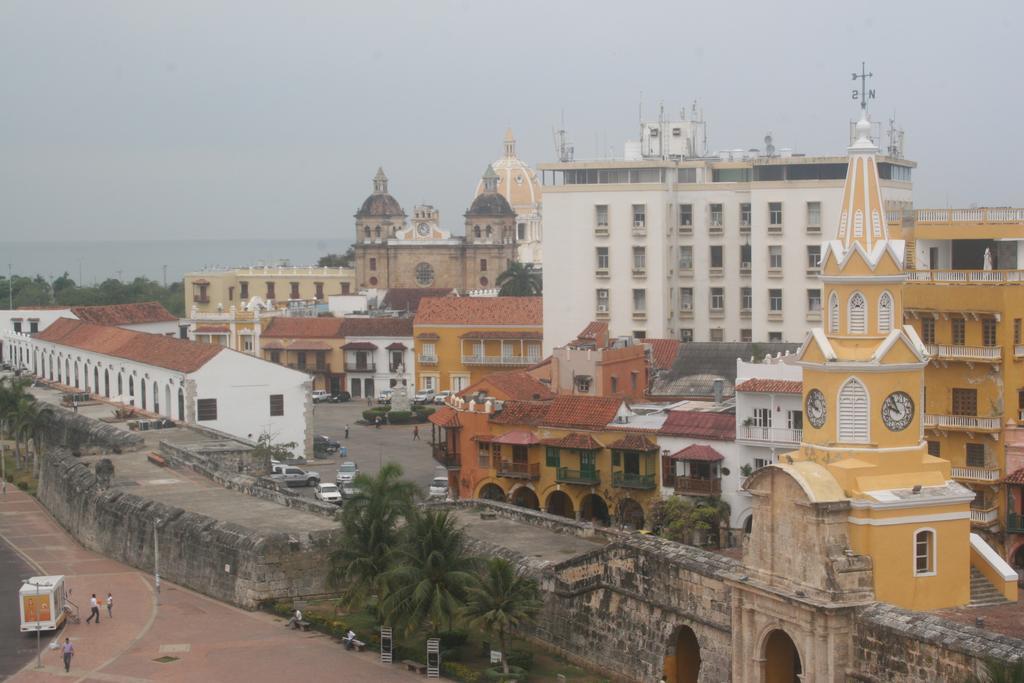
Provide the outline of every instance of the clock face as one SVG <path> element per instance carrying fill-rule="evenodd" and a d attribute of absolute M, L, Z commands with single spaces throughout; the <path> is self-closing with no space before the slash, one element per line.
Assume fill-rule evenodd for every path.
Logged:
<path fill-rule="evenodd" d="M 808 420 L 812 426 L 819 429 L 825 424 L 827 413 L 827 406 L 825 397 L 821 391 L 817 389 L 812 389 L 808 394 L 806 400 L 806 413 Z"/>
<path fill-rule="evenodd" d="M 895 432 L 905 430 L 910 424 L 914 415 L 914 403 L 910 395 L 901 391 L 897 391 L 890 394 L 884 401 L 881 408 L 881 413 L 884 424 L 890 430 Z"/>
<path fill-rule="evenodd" d="M 426 223 L 420 223 L 417 227 L 417 231 L 419 235 L 425 237 L 429 235 L 431 231 L 430 226 Z"/>

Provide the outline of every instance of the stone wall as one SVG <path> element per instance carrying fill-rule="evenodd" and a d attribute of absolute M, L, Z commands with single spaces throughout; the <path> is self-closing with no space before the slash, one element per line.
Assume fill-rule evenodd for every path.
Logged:
<path fill-rule="evenodd" d="M 46 446 L 64 446 L 82 454 L 129 451 L 141 448 L 145 442 L 141 436 L 114 425 L 90 418 L 57 405 L 46 405 L 51 411 L 52 418 L 47 420 L 42 433 Z"/>
<path fill-rule="evenodd" d="M 154 528 L 159 528 L 160 572 L 162 577 L 215 598 L 251 609 L 264 600 L 321 594 L 327 591 L 325 558 L 338 532 L 331 531 L 296 534 L 264 534 L 155 502 L 118 490 L 102 490 L 89 468 L 63 450 L 52 450 L 43 461 L 38 497 L 58 522 L 87 548 L 148 572 L 154 569 Z"/>

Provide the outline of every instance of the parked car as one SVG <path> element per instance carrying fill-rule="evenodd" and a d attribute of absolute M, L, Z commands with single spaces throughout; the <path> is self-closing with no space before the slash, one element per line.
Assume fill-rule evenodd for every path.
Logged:
<path fill-rule="evenodd" d="M 436 404 L 444 404 L 448 397 L 455 395 L 455 392 L 450 390 L 444 390 L 435 394 L 432 401 Z"/>
<path fill-rule="evenodd" d="M 378 395 L 376 399 L 379 404 L 390 404 L 392 397 L 393 391 L 390 389 L 383 389 Z"/>
<path fill-rule="evenodd" d="M 347 482 L 340 485 L 340 489 L 341 495 L 343 500 L 347 500 L 351 498 L 355 495 L 356 491 L 353 482 Z"/>
<path fill-rule="evenodd" d="M 433 401 L 436 393 L 432 390 L 423 390 L 416 393 L 413 398 L 413 404 L 422 404 L 429 403 Z"/>
<path fill-rule="evenodd" d="M 315 486 L 314 495 L 316 499 L 326 503 L 341 504 L 342 500 L 342 494 L 336 484 L 328 483 L 320 483 Z"/>
<path fill-rule="evenodd" d="M 449 490 L 448 485 L 448 480 L 446 476 L 436 476 L 432 481 L 429 487 L 428 494 L 428 498 L 447 498 Z"/>
<path fill-rule="evenodd" d="M 288 486 L 314 486 L 320 482 L 320 474 L 314 471 L 307 471 L 295 466 L 284 464 L 272 465 L 272 478 Z"/>
<path fill-rule="evenodd" d="M 312 391 L 312 399 L 314 403 L 318 403 L 327 401 L 330 397 L 329 393 L 326 390 L 318 389 Z"/>
<path fill-rule="evenodd" d="M 315 435 L 313 442 L 315 452 L 334 453 L 340 449 L 340 443 L 336 440 L 325 435 Z"/>
<path fill-rule="evenodd" d="M 336 403 L 346 402 L 351 399 L 351 395 L 348 391 L 343 391 L 336 394 L 332 394 L 329 399 L 329 402 Z"/>
<path fill-rule="evenodd" d="M 336 482 L 340 486 L 346 483 L 351 483 L 359 473 L 358 465 L 353 461 L 348 461 L 342 463 L 339 467 L 336 476 Z"/>

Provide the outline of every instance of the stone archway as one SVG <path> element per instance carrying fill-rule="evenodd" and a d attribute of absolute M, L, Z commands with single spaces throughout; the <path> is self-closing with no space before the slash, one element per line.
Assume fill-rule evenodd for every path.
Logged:
<path fill-rule="evenodd" d="M 583 521 L 589 521 L 595 523 L 600 523 L 606 526 L 610 524 L 610 518 L 608 506 L 604 499 L 598 494 L 591 493 L 586 495 L 581 499 L 580 506 L 580 519 Z"/>
<path fill-rule="evenodd" d="M 764 683 L 799 683 L 802 677 L 802 665 L 799 653 L 794 643 L 787 633 L 780 629 L 775 629 L 769 633 L 764 642 L 764 650 L 762 654 L 764 666 L 762 679 Z"/>
<path fill-rule="evenodd" d="M 575 519 L 575 512 L 572 500 L 566 492 L 560 490 L 556 490 L 551 492 L 548 496 L 545 510 L 550 514 L 565 517 L 571 519 Z"/>
<path fill-rule="evenodd" d="M 486 500 L 490 500 L 498 502 L 506 502 L 506 495 L 504 490 L 496 483 L 485 483 L 480 489 L 478 493 L 477 498 Z"/>
<path fill-rule="evenodd" d="M 643 529 L 645 517 L 643 508 L 638 502 L 631 498 L 623 498 L 618 505 L 618 520 L 620 524 L 627 525 L 638 530 Z"/>
<path fill-rule="evenodd" d="M 511 493 L 511 501 L 514 505 L 535 510 L 540 510 L 539 500 L 535 492 L 527 486 L 521 486 Z"/>
<path fill-rule="evenodd" d="M 667 683 L 698 683 L 701 665 L 700 646 L 696 634 L 693 629 L 684 625 L 677 628 L 673 641 L 670 644 L 668 653 L 665 658 L 664 675 L 663 680 Z"/>
<path fill-rule="evenodd" d="M 180 421 L 184 421 L 185 417 L 184 396 L 183 390 L 180 386 L 177 393 L 178 415 L 177 419 Z"/>
<path fill-rule="evenodd" d="M 109 370 L 107 367 L 104 371 L 104 398 L 110 398 L 110 383 Z"/>

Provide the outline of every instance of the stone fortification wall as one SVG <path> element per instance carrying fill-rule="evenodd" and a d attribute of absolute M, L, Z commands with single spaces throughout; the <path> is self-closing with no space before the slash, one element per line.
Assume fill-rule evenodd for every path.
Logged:
<path fill-rule="evenodd" d="M 139 435 L 105 422 L 89 418 L 57 405 L 47 405 L 51 412 L 51 418 L 47 420 L 42 433 L 46 444 L 64 446 L 82 454 L 114 452 L 137 450 L 143 446 L 144 439 Z"/>
<path fill-rule="evenodd" d="M 154 528 L 159 527 L 160 571 L 162 577 L 210 596 L 250 609 L 269 599 L 326 593 L 326 564 L 323 560 L 334 540 L 334 532 L 317 532 L 301 534 L 263 534 L 116 490 L 102 490 L 93 472 L 64 450 L 53 450 L 43 461 L 38 497 L 58 521 L 87 548 L 151 573 L 154 568 Z"/>
<path fill-rule="evenodd" d="M 488 510 L 506 518 L 559 533 L 563 533 L 588 538 L 598 535 L 612 540 L 624 537 L 628 535 L 613 529 L 597 527 L 591 523 L 572 520 L 564 517 L 507 503 L 482 499 L 461 499 L 453 501 L 442 501 L 424 503 L 428 506 L 468 509 Z"/>
<path fill-rule="evenodd" d="M 857 670 L 850 673 L 853 680 L 874 683 L 932 683 L 936 681 L 962 681 L 981 671 L 983 660 L 1010 661 L 1024 657 L 1024 641 L 951 621 L 937 615 L 913 612 L 881 603 L 860 610 L 855 621 L 853 661 Z"/>

